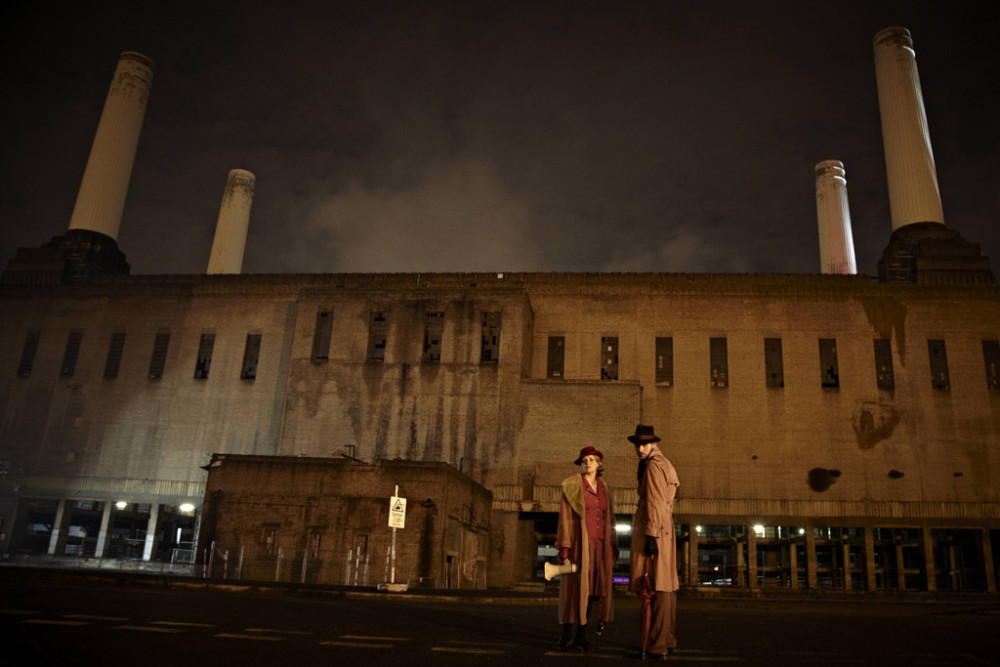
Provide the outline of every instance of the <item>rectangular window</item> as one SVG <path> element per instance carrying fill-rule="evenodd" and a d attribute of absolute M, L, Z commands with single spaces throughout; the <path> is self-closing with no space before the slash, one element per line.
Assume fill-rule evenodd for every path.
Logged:
<path fill-rule="evenodd" d="M 260 543 L 262 556 L 273 556 L 276 554 L 277 532 L 278 526 L 274 524 L 263 524 L 261 531 Z"/>
<path fill-rule="evenodd" d="M 425 315 L 425 330 L 423 352 L 422 359 L 424 363 L 433 363 L 440 362 L 441 356 L 441 343 L 443 335 L 444 317 L 444 312 L 427 312 Z"/>
<path fill-rule="evenodd" d="M 158 380 L 162 378 L 165 369 L 165 365 L 170 339 L 170 333 L 158 333 L 155 338 L 153 352 L 151 358 L 149 369 L 149 379 Z"/>
<path fill-rule="evenodd" d="M 821 386 L 824 388 L 839 388 L 839 372 L 837 358 L 836 339 L 819 339 L 819 349 L 821 372 Z"/>
<path fill-rule="evenodd" d="M 877 388 L 885 390 L 894 390 L 894 373 L 891 348 L 891 339 L 874 339 L 874 348 Z"/>
<path fill-rule="evenodd" d="M 241 374 L 241 379 L 248 380 L 252 380 L 256 378 L 262 334 L 248 334 L 246 338 L 245 350 L 243 360 Z"/>
<path fill-rule="evenodd" d="M 928 339 L 928 346 L 932 384 L 933 389 L 939 391 L 950 391 L 950 383 L 945 344 L 945 340 L 936 340 Z"/>
<path fill-rule="evenodd" d="M 710 356 L 711 386 L 714 388 L 724 388 L 728 387 L 728 369 L 727 346 L 727 338 L 714 337 L 710 339 Z"/>
<path fill-rule="evenodd" d="M 672 337 L 657 337 L 655 341 L 655 381 L 657 385 L 666 386 L 672 386 L 673 382 L 673 352 Z"/>
<path fill-rule="evenodd" d="M 104 371 L 104 378 L 115 379 L 118 375 L 122 358 L 126 335 L 125 333 L 112 333 L 110 341 Z"/>
<path fill-rule="evenodd" d="M 549 336 L 548 341 L 547 368 L 547 378 L 563 378 L 564 368 L 564 337 L 560 336 Z"/>
<path fill-rule="evenodd" d="M 201 335 L 194 374 L 194 379 L 207 379 L 209 373 L 214 345 L 214 341 L 215 335 L 211 333 L 204 333 Z"/>
<path fill-rule="evenodd" d="M 380 311 L 372 311 L 370 317 L 370 325 L 367 358 L 371 361 L 384 361 L 387 334 L 387 322 L 386 315 Z"/>
<path fill-rule="evenodd" d="M 601 360 L 601 380 L 618 380 L 618 337 L 602 337 L 601 342 L 602 347 Z"/>
<path fill-rule="evenodd" d="M 327 361 L 329 358 L 332 336 L 333 312 L 328 310 L 317 311 L 315 324 L 311 358 L 314 362 Z"/>
<path fill-rule="evenodd" d="M 994 340 L 984 340 L 982 343 L 987 385 L 988 389 L 992 391 L 1000 391 L 1000 341 Z"/>
<path fill-rule="evenodd" d="M 481 363 L 494 363 L 498 362 L 499 354 L 499 343 L 501 323 L 501 312 L 484 312 L 482 323 Z"/>
<path fill-rule="evenodd" d="M 40 340 L 40 331 L 27 332 L 18 369 L 18 377 L 26 377 L 30 376 Z"/>
<path fill-rule="evenodd" d="M 68 336 L 60 372 L 60 377 L 71 377 L 74 375 L 77 362 L 82 341 L 83 332 L 70 332 Z"/>
<path fill-rule="evenodd" d="M 782 342 L 780 338 L 765 338 L 764 342 L 766 385 L 769 388 L 783 388 L 784 384 L 783 377 L 783 367 Z"/>

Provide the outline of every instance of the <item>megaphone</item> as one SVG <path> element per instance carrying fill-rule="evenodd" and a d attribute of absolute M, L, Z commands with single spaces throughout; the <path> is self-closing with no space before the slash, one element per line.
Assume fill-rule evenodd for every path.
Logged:
<path fill-rule="evenodd" d="M 577 565 L 569 561 L 567 561 L 560 565 L 555 565 L 546 561 L 544 564 L 544 574 L 546 581 L 548 581 L 558 576 L 565 574 L 575 573 L 577 569 Z"/>

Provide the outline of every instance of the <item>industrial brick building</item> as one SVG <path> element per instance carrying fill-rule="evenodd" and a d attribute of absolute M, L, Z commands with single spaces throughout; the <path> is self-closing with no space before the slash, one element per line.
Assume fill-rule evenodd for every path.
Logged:
<path fill-rule="evenodd" d="M 353 583 L 360 537 L 384 546 L 388 527 L 359 521 L 367 506 L 383 520 L 392 483 L 412 501 L 418 527 L 435 507 L 433 527 L 406 538 L 413 548 L 400 555 L 398 579 L 442 586 L 508 586 L 538 578 L 539 561 L 549 555 L 563 480 L 581 446 L 599 447 L 623 523 L 635 503 L 635 455 L 625 438 L 639 422 L 654 425 L 682 482 L 675 507 L 683 585 L 872 590 L 996 590 L 1000 518 L 1000 293 L 987 258 L 943 223 L 927 142 L 901 136 L 920 123 L 890 110 L 922 105 L 911 95 L 916 74 L 907 32 L 891 28 L 875 38 L 880 93 L 900 103 L 882 102 L 893 221 L 877 279 L 855 273 L 842 165 L 830 160 L 816 166 L 823 273 L 814 275 L 476 273 L 240 275 L 241 252 L 215 252 L 208 275 L 130 276 L 116 246 L 117 223 L 81 222 L 40 250 L 26 250 L 11 260 L 0 287 L 0 534 L 0 555 L 12 562 L 26 554 L 197 560 L 221 577 L 198 532 L 225 546 L 219 553 L 263 554 L 240 575 L 289 581 Z M 229 205 L 248 212 L 253 176 L 240 171 L 224 197 L 219 229 L 245 228 Z M 435 487 L 433 494 L 390 480 L 390 472 Z M 912 77 L 885 81 L 888 58 Z M 351 490 L 353 511 L 339 511 L 340 486 Z"/>

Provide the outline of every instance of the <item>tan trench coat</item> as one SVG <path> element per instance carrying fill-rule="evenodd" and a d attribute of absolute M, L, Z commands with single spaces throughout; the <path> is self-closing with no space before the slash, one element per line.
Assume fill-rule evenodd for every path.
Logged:
<path fill-rule="evenodd" d="M 676 539 L 673 520 L 673 503 L 679 483 L 675 469 L 660 451 L 658 447 L 654 446 L 642 480 L 638 487 L 638 505 L 633 519 L 630 564 L 630 575 L 633 588 L 645 571 L 647 558 L 644 554 L 645 538 L 647 534 L 657 537 L 658 554 L 653 561 L 651 572 L 656 592 L 670 592 L 680 589 L 676 558 Z"/>
<path fill-rule="evenodd" d="M 590 577 L 589 538 L 586 527 L 583 482 L 583 476 L 578 474 L 565 479 L 562 483 L 563 490 L 555 548 L 568 548 L 570 561 L 577 565 L 577 573 L 562 575 L 560 587 L 559 623 L 586 624 Z M 608 505 L 604 525 L 604 564 L 608 595 L 600 599 L 599 620 L 608 621 L 613 620 L 612 581 L 614 554 L 617 550 L 613 499 L 608 487 L 598 478 L 598 494 L 603 487 Z"/>

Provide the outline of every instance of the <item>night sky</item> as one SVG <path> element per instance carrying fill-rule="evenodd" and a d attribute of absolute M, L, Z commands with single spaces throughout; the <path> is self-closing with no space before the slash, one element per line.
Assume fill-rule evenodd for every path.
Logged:
<path fill-rule="evenodd" d="M 997 2 L 627 2 L 277 2 L 12 2 L 2 12 L 2 178 L 0 182 L 0 271 L 18 247 L 36 247 L 66 230 L 119 52 L 136 50 L 156 61 L 153 85 L 118 241 L 136 274 L 205 272 L 228 170 L 248 169 L 258 176 L 243 271 L 247 273 L 439 271 L 605 271 L 819 273 L 814 164 L 829 158 L 845 162 L 859 273 L 874 275 L 891 230 L 872 48 L 873 34 L 890 25 L 908 26 L 913 36 L 947 225 L 980 246 L 1000 273 L 1000 65 Z"/>

